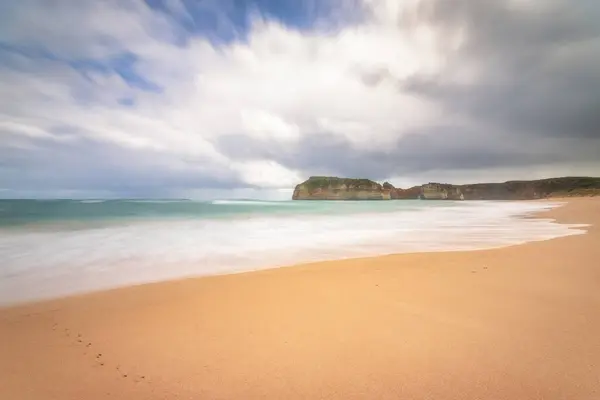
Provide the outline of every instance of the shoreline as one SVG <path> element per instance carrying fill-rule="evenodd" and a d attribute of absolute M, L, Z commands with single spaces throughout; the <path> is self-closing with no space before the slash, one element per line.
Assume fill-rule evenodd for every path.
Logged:
<path fill-rule="evenodd" d="M 207 272 L 195 274 L 184 274 L 172 277 L 160 277 L 144 281 L 115 282 L 99 284 L 78 290 L 63 289 L 63 294 L 54 289 L 55 294 L 48 293 L 35 297 L 11 299 L 0 302 L 0 310 L 17 307 L 43 303 L 50 301 L 80 297 L 96 293 L 125 289 L 132 287 L 160 284 L 192 279 L 200 279 L 218 276 L 252 273 L 267 270 L 275 270 L 285 268 L 300 268 L 307 265 L 335 262 L 342 262 L 352 260 L 366 262 L 384 257 L 412 254 L 459 253 L 500 249 L 554 239 L 555 237 L 547 239 L 530 238 L 520 243 L 500 243 L 499 239 L 497 244 L 487 243 L 482 243 L 471 248 L 453 248 L 422 250 L 404 250 L 392 251 L 378 254 L 366 255 L 354 255 L 344 256 L 340 254 L 322 259 L 291 261 L 280 263 L 266 263 L 262 266 L 246 267 L 232 267 L 223 271 Z M 577 230 L 585 232 L 586 224 L 564 223 L 544 216 L 545 213 L 550 212 L 567 204 L 573 198 L 554 198 L 533 200 L 531 202 L 549 203 L 554 205 L 552 209 L 523 211 L 523 214 L 514 214 L 511 218 L 518 220 L 525 219 L 544 220 L 561 225 L 574 225 L 567 228 L 571 230 Z M 507 200 L 506 203 L 524 203 L 528 201 L 519 201 Z M 491 201 L 495 203 L 502 203 L 502 201 Z M 187 262 L 180 265 L 188 266 Z M 569 236 L 565 235 L 557 238 Z"/>
<path fill-rule="evenodd" d="M 0 361 L 0 397 L 32 399 L 187 398 L 229 399 L 298 398 L 356 399 L 360 398 L 527 399 L 590 399 L 599 397 L 600 338 L 600 268 L 594 260 L 600 259 L 600 198 L 569 199 L 556 199 L 568 205 L 539 213 L 539 217 L 555 219 L 559 223 L 590 224 L 587 233 L 495 249 L 462 252 L 414 253 L 311 263 L 297 266 L 145 284 L 0 308 L 0 343 L 10 343 Z"/>

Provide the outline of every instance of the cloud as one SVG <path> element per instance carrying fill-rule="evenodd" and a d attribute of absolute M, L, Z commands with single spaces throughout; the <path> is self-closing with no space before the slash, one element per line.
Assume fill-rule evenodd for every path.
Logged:
<path fill-rule="evenodd" d="M 418 21 L 426 21 L 450 36 L 459 32 L 467 39 L 459 49 L 446 53 L 447 67 L 439 73 L 431 75 L 417 74 L 410 79 L 399 81 L 400 91 L 415 93 L 436 101 L 450 111 L 470 115 L 492 125 L 523 134 L 534 134 L 543 137 L 554 136 L 598 139 L 600 135 L 600 115 L 597 111 L 600 103 L 600 70 L 594 66 L 600 64 L 600 28 L 595 22 L 600 15 L 600 7 L 597 2 L 585 0 L 576 3 L 561 1 L 507 2 L 503 1 L 475 2 L 464 0 L 437 1 L 425 0 L 421 6 Z M 462 69 L 473 72 L 466 82 L 452 77 Z"/>
<path fill-rule="evenodd" d="M 596 23 L 600 8 L 594 2 L 538 1 L 394 0 L 275 2 L 259 1 L 236 8 L 234 2 L 135 1 L 52 2 L 29 0 L 3 5 L 0 28 L 0 188 L 28 193 L 34 188 L 50 196 L 61 191 L 98 191 L 121 195 L 167 196 L 204 189 L 287 188 L 311 174 L 362 176 L 379 179 L 441 176 L 460 182 L 471 176 L 496 178 L 509 170 L 521 179 L 543 172 L 557 175 L 573 171 L 592 174 L 598 169 L 600 80 L 600 30 Z"/>
<path fill-rule="evenodd" d="M 478 170 L 491 171 L 510 168 L 512 172 L 499 179 L 514 179 L 514 174 L 522 175 L 525 170 L 532 179 L 548 174 L 549 166 L 561 169 L 560 165 L 579 165 L 579 169 L 562 167 L 562 171 L 580 174 L 584 163 L 588 167 L 597 163 L 597 148 L 584 141 L 576 143 L 560 138 L 549 138 L 541 142 L 536 137 L 522 137 L 516 139 L 509 134 L 484 134 L 476 129 L 451 126 L 433 126 L 411 132 L 401 132 L 398 140 L 383 147 L 356 147 L 347 139 L 324 131 L 317 135 L 306 135 L 293 147 L 273 139 L 252 138 L 246 135 L 223 136 L 219 140 L 218 149 L 225 154 L 239 160 L 274 159 L 280 164 L 313 175 L 320 174 L 344 176 L 360 176 L 383 180 L 401 177 L 404 182 L 407 177 L 421 177 L 425 180 L 438 180 L 437 175 L 463 181 Z M 477 173 L 478 179 L 486 179 L 485 174 Z M 417 179 L 407 179 L 415 184 L 422 183 Z M 492 173 L 488 179 L 496 179 L 497 173 Z M 577 160 L 573 160 L 573 153 L 577 153 Z M 540 176 L 539 170 L 545 171 Z"/>

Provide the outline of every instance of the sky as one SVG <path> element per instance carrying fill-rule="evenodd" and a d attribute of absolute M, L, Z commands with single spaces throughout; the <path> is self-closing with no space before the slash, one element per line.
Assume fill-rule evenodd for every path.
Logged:
<path fill-rule="evenodd" d="M 234 197 L 288 198 L 294 185 L 313 175 L 371 178 L 407 187 L 432 181 L 454 183 L 484 182 L 576 175 L 600 175 L 600 23 L 600 2 L 594 0 L 299 0 L 0 0 L 0 198 L 66 198 L 149 197 L 203 198 Z"/>

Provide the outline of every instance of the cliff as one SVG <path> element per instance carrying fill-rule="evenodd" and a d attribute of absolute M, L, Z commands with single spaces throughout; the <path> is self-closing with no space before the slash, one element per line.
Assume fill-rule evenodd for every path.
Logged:
<path fill-rule="evenodd" d="M 368 179 L 354 179 L 331 177 L 311 177 L 306 181 L 296 186 L 293 197 L 294 200 L 379 200 L 402 199 L 455 200 L 524 200 L 556 197 L 589 196 L 600 195 L 600 178 L 582 177 L 566 177 L 527 181 L 510 181 L 502 183 L 486 183 L 462 185 L 431 183 L 406 189 L 396 188 L 387 181 L 382 185 Z"/>
<path fill-rule="evenodd" d="M 368 179 L 355 179 L 332 177 L 310 177 L 308 180 L 296 186 L 293 196 L 293 200 L 390 200 L 390 192 L 380 184 Z"/>
<path fill-rule="evenodd" d="M 462 185 L 458 185 L 431 183 L 423 186 L 421 197 L 425 199 L 474 200 L 521 200 L 538 199 L 555 197 L 588 196 L 600 195 L 600 178 L 580 177 L 563 177 L 529 181 L 510 181 L 502 183 L 486 183 Z"/>

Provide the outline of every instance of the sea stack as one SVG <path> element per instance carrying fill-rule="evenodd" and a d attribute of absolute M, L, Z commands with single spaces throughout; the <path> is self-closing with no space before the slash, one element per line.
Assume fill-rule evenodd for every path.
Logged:
<path fill-rule="evenodd" d="M 356 179 L 332 177 L 324 177 L 314 176 L 296 186 L 293 196 L 293 200 L 391 200 L 390 188 L 385 188 L 380 184 L 368 179 Z"/>

